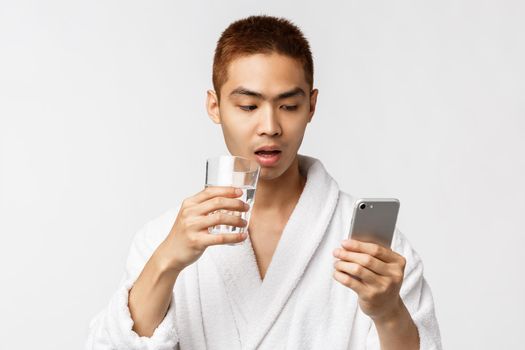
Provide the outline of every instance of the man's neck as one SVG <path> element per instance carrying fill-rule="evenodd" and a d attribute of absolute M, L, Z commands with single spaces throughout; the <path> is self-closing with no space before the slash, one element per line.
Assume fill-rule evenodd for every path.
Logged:
<path fill-rule="evenodd" d="M 254 205 L 252 212 L 286 212 L 290 207 L 295 205 L 299 198 L 305 185 L 306 179 L 299 171 L 298 160 L 297 156 L 291 165 L 278 179 L 268 180 L 259 179 L 256 191 Z"/>

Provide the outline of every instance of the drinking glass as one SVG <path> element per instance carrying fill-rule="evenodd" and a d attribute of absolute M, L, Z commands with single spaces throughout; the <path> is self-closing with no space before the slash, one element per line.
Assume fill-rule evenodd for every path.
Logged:
<path fill-rule="evenodd" d="M 216 212 L 220 212 L 238 216 L 247 221 L 247 226 L 241 227 L 221 224 L 209 227 L 208 230 L 211 234 L 223 234 L 242 233 L 246 232 L 249 222 L 254 201 L 255 193 L 260 170 L 260 166 L 256 161 L 242 157 L 224 155 L 206 159 L 206 173 L 205 186 L 232 186 L 241 189 L 243 193 L 241 197 L 235 197 L 249 204 L 249 210 L 245 212 L 232 211 L 224 209 L 220 209 L 208 214 L 210 215 Z M 231 245 L 237 245 L 243 242 L 230 244 Z"/>

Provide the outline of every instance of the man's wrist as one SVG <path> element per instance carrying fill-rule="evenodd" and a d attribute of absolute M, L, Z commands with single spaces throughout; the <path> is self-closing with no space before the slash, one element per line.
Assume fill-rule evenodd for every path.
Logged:
<path fill-rule="evenodd" d="M 170 262 L 172 261 L 167 261 L 165 257 L 169 255 L 163 253 L 163 249 L 165 249 L 164 245 L 161 243 L 157 249 L 153 254 L 154 264 L 159 275 L 164 276 L 171 276 L 176 278 L 180 272 L 185 268 L 177 263 Z"/>
<path fill-rule="evenodd" d="M 378 316 L 372 318 L 377 328 L 378 327 L 391 327 L 392 325 L 399 324 L 400 321 L 406 320 L 407 316 L 410 318 L 410 316 L 401 298 L 399 295 L 397 300 L 391 308 L 386 312 Z"/>
<path fill-rule="evenodd" d="M 373 320 L 377 330 L 380 339 L 381 349 L 419 349 L 419 337 L 418 330 L 409 312 L 400 296 L 394 307 L 386 313 L 378 317 L 374 317 Z"/>

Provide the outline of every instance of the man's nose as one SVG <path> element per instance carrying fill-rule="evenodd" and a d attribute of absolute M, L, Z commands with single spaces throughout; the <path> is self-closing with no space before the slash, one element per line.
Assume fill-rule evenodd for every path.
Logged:
<path fill-rule="evenodd" d="M 281 134 L 281 128 L 278 117 L 277 113 L 272 106 L 268 106 L 260 113 L 259 117 L 258 134 L 260 135 L 264 134 L 272 136 Z"/>

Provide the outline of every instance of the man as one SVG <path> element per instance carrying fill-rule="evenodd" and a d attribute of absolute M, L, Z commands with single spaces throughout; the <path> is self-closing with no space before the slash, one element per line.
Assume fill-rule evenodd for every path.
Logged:
<path fill-rule="evenodd" d="M 218 209 L 248 210 L 233 187 L 210 187 L 186 199 L 177 207 L 145 225 L 135 236 L 128 258 L 125 279 L 109 304 L 92 322 L 87 348 L 92 349 L 365 349 L 441 349 L 441 342 L 430 289 L 424 278 L 421 260 L 397 228 L 391 250 L 375 244 L 347 239 L 353 198 L 342 191 L 317 159 L 298 154 L 306 127 L 314 115 L 318 93 L 313 87 L 313 64 L 309 45 L 300 30 L 286 19 L 264 16 L 252 16 L 233 23 L 223 32 L 216 48 L 213 71 L 214 90 L 207 91 L 207 110 L 212 121 L 221 125 L 226 145 L 231 154 L 253 159 L 262 165 L 247 234 L 216 235 L 208 233 L 208 227 L 219 224 L 245 226 L 246 222 L 236 215 L 208 214 Z M 223 245 L 243 241 L 241 246 Z"/>

